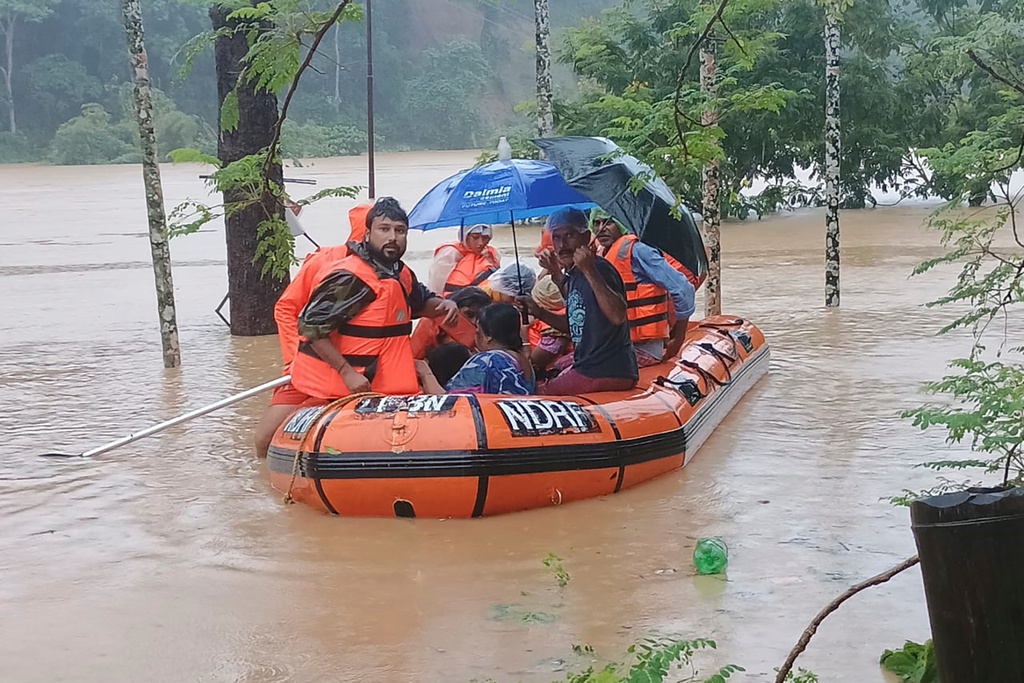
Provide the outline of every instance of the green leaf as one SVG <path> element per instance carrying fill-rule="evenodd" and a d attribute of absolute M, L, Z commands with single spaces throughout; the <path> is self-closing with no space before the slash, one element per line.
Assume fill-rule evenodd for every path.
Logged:
<path fill-rule="evenodd" d="M 220 118 L 221 130 L 225 132 L 232 132 L 236 130 L 240 121 L 239 104 L 237 91 L 233 89 L 226 95 L 221 107 Z"/>
<path fill-rule="evenodd" d="M 206 163 L 220 168 L 221 164 L 220 160 L 216 157 L 205 154 L 198 150 L 189 148 L 182 148 L 173 150 L 167 154 L 173 163 Z"/>

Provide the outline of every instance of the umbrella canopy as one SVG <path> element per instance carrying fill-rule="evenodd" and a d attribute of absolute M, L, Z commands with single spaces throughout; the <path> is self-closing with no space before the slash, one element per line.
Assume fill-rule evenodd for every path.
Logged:
<path fill-rule="evenodd" d="M 574 206 L 585 209 L 595 205 L 583 195 L 569 186 L 553 164 L 543 161 L 512 159 L 494 162 L 478 167 L 462 171 L 439 183 L 420 200 L 409 214 L 410 228 L 425 230 L 475 223 L 495 224 L 548 215 L 561 207 Z"/>
<path fill-rule="evenodd" d="M 546 157 L 555 165 L 571 187 L 575 188 L 610 214 L 644 242 L 673 256 L 699 278 L 707 272 L 707 255 L 693 215 L 688 208 L 679 203 L 664 181 L 656 177 L 650 167 L 624 152 L 610 139 L 599 137 L 561 137 L 537 139 L 533 142 L 543 150 Z M 644 181 L 637 192 L 634 186 L 639 183 L 638 176 Z M 673 215 L 678 204 L 679 216 Z"/>

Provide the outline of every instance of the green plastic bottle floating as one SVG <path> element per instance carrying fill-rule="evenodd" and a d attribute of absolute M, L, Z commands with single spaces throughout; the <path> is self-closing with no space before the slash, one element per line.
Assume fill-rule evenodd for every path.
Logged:
<path fill-rule="evenodd" d="M 694 565 L 698 574 L 704 575 L 719 574 L 726 569 L 728 561 L 728 549 L 724 540 L 718 537 L 700 538 L 695 547 L 693 555 Z"/>

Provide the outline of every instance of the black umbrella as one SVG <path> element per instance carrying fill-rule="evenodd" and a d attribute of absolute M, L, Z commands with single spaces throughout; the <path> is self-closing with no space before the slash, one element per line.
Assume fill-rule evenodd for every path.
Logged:
<path fill-rule="evenodd" d="M 546 159 L 555 165 L 568 184 L 596 203 L 645 243 L 655 247 L 672 256 L 699 278 L 707 273 L 707 255 L 695 220 L 689 209 L 678 202 L 664 181 L 656 177 L 650 167 L 624 152 L 610 139 L 599 137 L 560 137 L 536 139 L 534 143 L 543 150 Z"/>

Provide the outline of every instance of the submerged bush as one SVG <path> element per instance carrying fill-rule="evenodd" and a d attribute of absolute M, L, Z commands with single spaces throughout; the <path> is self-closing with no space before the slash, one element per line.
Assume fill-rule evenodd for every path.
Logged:
<path fill-rule="evenodd" d="M 103 164 L 109 163 L 133 151 L 133 145 L 128 141 L 124 128 L 111 123 L 110 116 L 100 104 L 89 103 L 82 106 L 81 115 L 70 120 L 60 126 L 51 142 L 47 160 L 54 164 L 71 165 Z"/>

